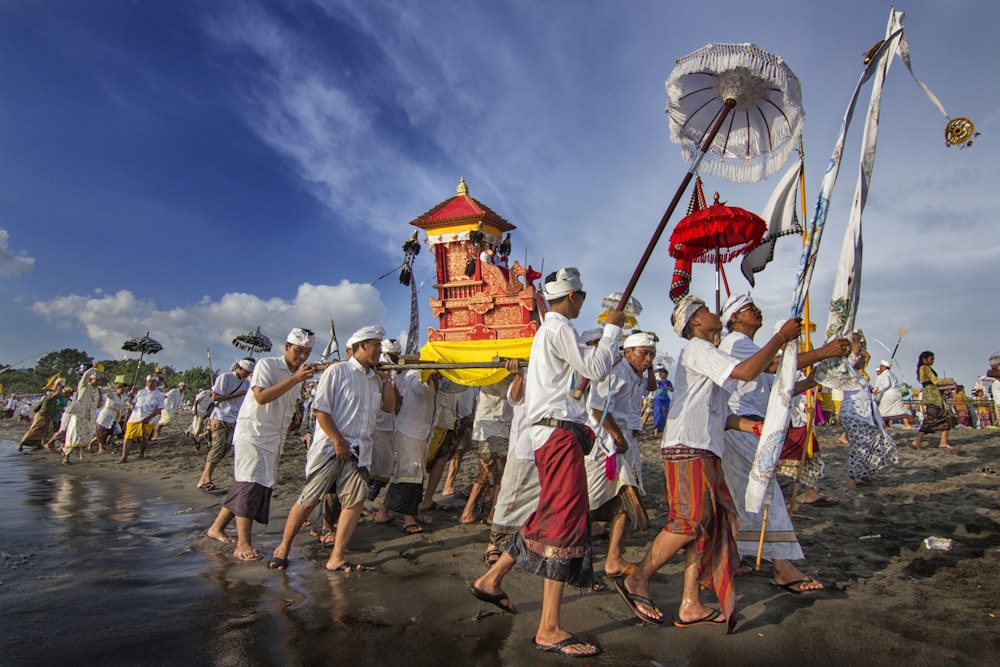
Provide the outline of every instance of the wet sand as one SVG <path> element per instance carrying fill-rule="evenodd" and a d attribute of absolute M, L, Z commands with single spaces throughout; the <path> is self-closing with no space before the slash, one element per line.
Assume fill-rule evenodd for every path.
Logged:
<path fill-rule="evenodd" d="M 841 497 L 838 506 L 800 506 L 793 516 L 807 560 L 798 567 L 826 584 L 827 591 L 793 596 L 770 585 L 770 568 L 737 580 L 739 626 L 728 638 L 720 627 L 640 627 L 613 590 L 582 596 L 568 589 L 563 606 L 564 626 L 601 646 L 605 654 L 587 661 L 540 654 L 530 646 L 540 607 L 540 579 L 514 571 L 504 585 L 521 613 L 509 616 L 471 597 L 464 583 L 480 574 L 488 525 L 459 525 L 460 502 L 433 514 L 434 522 L 419 536 L 364 520 L 353 538 L 349 559 L 378 567 L 377 572 L 333 575 L 321 570 L 330 550 L 302 529 L 287 573 L 267 570 L 266 558 L 279 540 L 287 511 L 300 490 L 305 452 L 297 440 L 288 440 L 268 526 L 255 526 L 254 540 L 266 560 L 238 564 L 231 557 L 232 547 L 202 537 L 226 495 L 194 490 L 205 456 L 172 425 L 163 440 L 152 442 L 147 459 L 116 465 L 117 454 L 88 455 L 84 462 L 64 467 L 53 452 L 18 455 L 12 450 L 26 427 L 0 423 L 0 452 L 7 498 L 0 519 L 1 663 L 38 666 L 71 656 L 75 664 L 296 665 L 509 665 L 532 664 L 661 665 L 980 665 L 1000 662 L 1000 430 L 952 432 L 955 451 L 910 448 L 914 431 L 893 431 L 900 448 L 900 463 L 870 484 L 847 490 L 847 447 L 836 443 L 837 430 L 821 426 L 819 433 L 827 464 L 823 491 Z M 627 558 L 637 561 L 665 519 L 655 507 L 663 476 L 656 440 L 648 435 L 642 442 L 651 530 L 627 538 Z M 653 579 L 653 597 L 666 614 L 674 613 L 679 596 L 682 557 L 676 557 Z M 951 551 L 930 551 L 921 544 L 928 535 L 953 539 Z M 225 490 L 231 481 L 231 464 L 224 463 L 214 479 Z M 463 464 L 462 483 L 469 482 L 475 468 L 474 455 Z M 594 543 L 599 570 L 606 542 Z"/>

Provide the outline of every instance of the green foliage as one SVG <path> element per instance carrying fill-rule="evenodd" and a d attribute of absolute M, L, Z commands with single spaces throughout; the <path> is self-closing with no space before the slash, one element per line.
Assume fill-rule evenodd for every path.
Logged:
<path fill-rule="evenodd" d="M 86 352 L 71 348 L 65 348 L 58 351 L 49 353 L 41 357 L 35 367 L 35 374 L 43 380 L 56 373 L 60 373 L 67 378 L 67 383 L 72 378 L 78 377 L 77 370 L 80 364 L 90 366 L 94 360 Z"/>
<path fill-rule="evenodd" d="M 44 379 L 39 383 L 33 369 L 10 369 L 0 374 L 0 382 L 3 386 L 2 394 L 6 395 L 15 394 L 20 395 L 41 393 Z"/>

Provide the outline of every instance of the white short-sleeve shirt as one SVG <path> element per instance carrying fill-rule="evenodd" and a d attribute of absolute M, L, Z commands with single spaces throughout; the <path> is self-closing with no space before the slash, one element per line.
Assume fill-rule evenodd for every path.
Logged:
<path fill-rule="evenodd" d="M 371 466 L 371 454 L 376 415 L 381 408 L 382 383 L 379 377 L 372 369 L 367 370 L 353 357 L 347 361 L 330 365 L 324 372 L 317 385 L 312 409 L 330 415 L 340 433 L 358 459 L 357 466 L 362 467 Z M 313 441 L 307 455 L 306 472 L 307 476 L 320 468 L 326 461 L 335 456 L 335 446 L 317 422 Z"/>
<path fill-rule="evenodd" d="M 729 413 L 727 402 L 727 391 L 734 381 L 730 375 L 740 361 L 718 349 L 707 341 L 696 338 L 688 342 L 678 356 L 674 397 L 664 432 L 661 447 L 666 448 L 679 445 L 710 451 L 721 458 L 724 446 L 725 421 Z"/>

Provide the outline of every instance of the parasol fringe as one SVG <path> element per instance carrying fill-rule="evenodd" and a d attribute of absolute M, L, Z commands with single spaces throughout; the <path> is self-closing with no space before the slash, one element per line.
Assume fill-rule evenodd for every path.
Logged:
<path fill-rule="evenodd" d="M 677 60 L 677 64 L 666 83 L 671 140 L 682 145 L 682 155 L 688 163 L 700 157 L 703 171 L 737 183 L 757 182 L 777 172 L 785 163 L 793 150 L 797 147 L 805 116 L 801 111 L 801 89 L 798 80 L 780 57 L 765 51 L 753 44 L 710 44 L 703 48 Z M 688 75 L 706 75 L 706 91 L 722 83 L 712 81 L 712 74 L 727 71 L 738 72 L 747 80 L 758 78 L 766 80 L 754 83 L 776 82 L 782 98 L 781 106 L 787 126 L 786 132 L 770 137 L 766 153 L 748 158 L 727 148 L 718 153 L 719 147 L 713 141 L 713 150 L 703 155 L 692 144 L 698 144 L 705 135 L 704 126 L 689 122 L 691 117 L 682 109 L 681 102 L 691 91 L 681 84 L 681 79 Z M 745 146 L 750 138 L 749 131 L 715 139 L 736 146 Z M 755 106 L 755 99 L 746 100 L 738 86 L 734 88 L 737 111 Z M 755 72 L 748 69 L 746 53 L 753 53 Z M 761 94 L 759 88 L 747 94 Z"/>

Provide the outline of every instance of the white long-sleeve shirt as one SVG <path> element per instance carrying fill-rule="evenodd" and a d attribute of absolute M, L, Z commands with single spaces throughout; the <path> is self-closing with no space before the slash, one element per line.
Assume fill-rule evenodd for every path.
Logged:
<path fill-rule="evenodd" d="M 580 376 L 595 381 L 603 380 L 611 371 L 621 332 L 621 327 L 606 324 L 601 338 L 595 348 L 583 344 L 568 318 L 556 312 L 549 311 L 534 337 L 526 378 L 525 394 L 527 423 L 531 425 L 530 435 L 534 449 L 538 449 L 545 444 L 553 429 L 549 427 L 535 425 L 539 420 L 550 418 L 581 423 L 586 422 L 586 402 L 582 399 L 574 399 L 573 393 Z"/>

